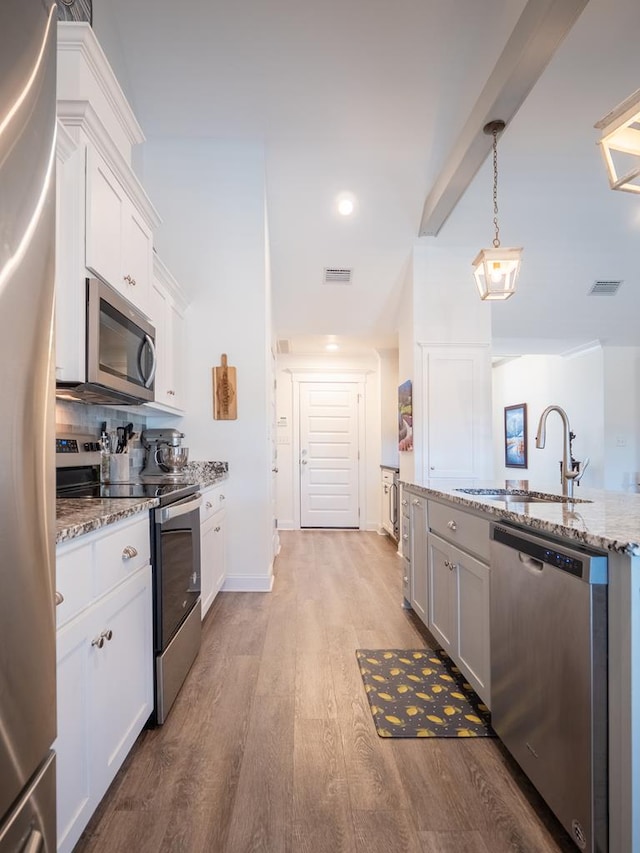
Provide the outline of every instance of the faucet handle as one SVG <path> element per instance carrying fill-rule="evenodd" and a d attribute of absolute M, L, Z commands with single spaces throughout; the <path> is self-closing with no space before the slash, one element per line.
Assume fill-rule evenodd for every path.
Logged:
<path fill-rule="evenodd" d="M 578 484 L 584 475 L 585 472 L 590 463 L 590 457 L 586 457 L 581 465 L 581 469 L 576 477 L 574 478 L 576 483 Z"/>

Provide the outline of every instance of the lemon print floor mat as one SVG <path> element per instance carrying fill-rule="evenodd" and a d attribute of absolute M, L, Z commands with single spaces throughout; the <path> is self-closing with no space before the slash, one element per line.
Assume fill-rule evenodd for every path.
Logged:
<path fill-rule="evenodd" d="M 490 723 L 490 712 L 444 650 L 419 649 L 413 650 L 376 650 L 358 649 L 356 655 L 376 728 L 379 737 L 496 737 Z"/>

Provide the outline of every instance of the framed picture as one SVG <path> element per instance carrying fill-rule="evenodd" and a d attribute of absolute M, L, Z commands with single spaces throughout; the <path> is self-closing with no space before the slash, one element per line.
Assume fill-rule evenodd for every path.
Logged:
<path fill-rule="evenodd" d="M 527 405 L 523 403 L 505 407 L 504 412 L 505 444 L 505 466 L 515 468 L 527 468 Z"/>
<path fill-rule="evenodd" d="M 398 387 L 398 416 L 399 438 L 398 447 L 399 451 L 413 451 L 413 445 L 412 399 L 412 380 L 408 380 Z"/>

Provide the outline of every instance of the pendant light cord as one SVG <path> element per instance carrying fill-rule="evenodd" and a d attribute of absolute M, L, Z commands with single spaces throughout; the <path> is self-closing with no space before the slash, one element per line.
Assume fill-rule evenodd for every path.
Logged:
<path fill-rule="evenodd" d="M 497 195 L 498 177 L 497 154 L 497 140 L 498 130 L 494 128 L 493 133 L 493 188 L 494 219 L 493 220 L 495 231 L 495 236 L 493 240 L 493 245 L 495 249 L 500 247 L 498 216 L 498 206 Z"/>

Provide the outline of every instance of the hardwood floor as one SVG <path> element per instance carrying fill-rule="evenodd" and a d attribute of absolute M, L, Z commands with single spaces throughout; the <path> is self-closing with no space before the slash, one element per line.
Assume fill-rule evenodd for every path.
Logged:
<path fill-rule="evenodd" d="M 202 650 L 164 727 L 143 732 L 77 846 L 76 853 L 153 853 L 171 851 L 186 853 L 325 853 L 508 853 L 575 852 L 576 848 L 496 739 L 381 739 L 375 732 L 355 657 L 355 648 L 415 648 L 433 642 L 413 613 L 401 609 L 401 563 L 389 538 L 363 532 L 283 532 L 273 593 L 221 593 L 204 623 Z"/>

